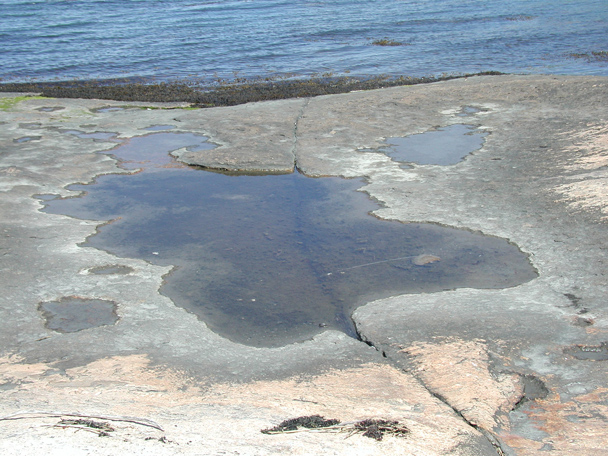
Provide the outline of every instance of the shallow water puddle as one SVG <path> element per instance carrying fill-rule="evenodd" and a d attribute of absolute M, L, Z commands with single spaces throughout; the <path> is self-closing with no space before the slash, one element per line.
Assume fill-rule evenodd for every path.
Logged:
<path fill-rule="evenodd" d="M 96 220 L 116 220 L 102 227 L 86 244 L 126 257 L 141 258 L 157 264 L 178 266 L 167 278 L 161 291 L 179 305 L 194 313 L 214 331 L 234 341 L 255 346 L 279 346 L 308 338 L 326 328 L 336 328 L 356 337 L 350 316 L 355 307 L 371 300 L 398 294 L 428 292 L 464 287 L 499 288 L 514 286 L 537 277 L 526 256 L 505 240 L 430 224 L 408 224 L 377 219 L 368 213 L 378 207 L 363 193 L 357 191 L 362 181 L 336 178 L 309 178 L 299 174 L 260 176 L 233 176 L 181 167 L 171 163 L 167 151 L 187 146 L 202 148 L 204 138 L 188 134 L 159 133 L 134 139 L 110 152 L 129 161 L 128 167 L 145 167 L 137 174 L 100 176 L 95 185 L 74 185 L 70 189 L 87 191 L 86 197 L 49 201 L 45 211 Z"/>
<path fill-rule="evenodd" d="M 106 266 L 95 267 L 89 269 L 88 272 L 92 274 L 103 275 L 124 275 L 132 273 L 134 271 L 131 267 L 120 265 L 108 265 Z"/>
<path fill-rule="evenodd" d="M 604 342 L 599 345 L 595 346 L 589 345 L 577 345 L 569 347 L 564 350 L 564 353 L 573 356 L 580 360 L 604 361 L 608 360 L 608 342 Z"/>
<path fill-rule="evenodd" d="M 58 301 L 44 302 L 39 305 L 39 309 L 46 321 L 46 327 L 57 332 L 67 333 L 76 332 L 90 328 L 114 324 L 118 319 L 116 312 L 116 303 L 110 301 L 98 299 L 86 299 L 74 297 L 67 297 Z"/>
<path fill-rule="evenodd" d="M 25 136 L 19 138 L 13 139 L 13 142 L 18 143 L 22 143 L 27 142 L 40 140 L 43 137 L 39 136 Z"/>
<path fill-rule="evenodd" d="M 386 138 L 390 147 L 380 150 L 396 161 L 406 163 L 445 165 L 451 165 L 459 162 L 470 153 L 481 148 L 487 133 L 479 131 L 475 126 L 460 124 L 455 124 L 432 131 L 405 137 Z"/>

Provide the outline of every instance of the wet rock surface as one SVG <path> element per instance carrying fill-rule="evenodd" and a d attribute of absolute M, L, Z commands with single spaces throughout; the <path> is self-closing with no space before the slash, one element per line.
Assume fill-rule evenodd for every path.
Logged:
<path fill-rule="evenodd" d="M 93 100 L 25 99 L 0 112 L 0 181 L 3 216 L 0 221 L 2 278 L 0 385 L 5 415 L 32 410 L 146 417 L 162 424 L 163 432 L 121 424 L 106 438 L 74 430 L 38 426 L 50 417 L 0 420 L 2 454 L 45 454 L 69 446 L 82 452 L 95 448 L 96 454 L 186 454 L 230 452 L 265 454 L 389 454 L 532 455 L 545 450 L 557 455 L 600 455 L 606 447 L 607 386 L 604 356 L 606 336 L 606 216 L 605 179 L 607 79 L 594 77 L 494 76 L 458 79 L 434 84 L 201 110 L 162 109 L 170 106 Z M 375 216 L 403 222 L 431 222 L 507 239 L 528 255 L 539 277 L 520 286 L 490 290 L 468 288 L 387 297 L 357 308 L 352 317 L 363 343 L 331 329 L 303 342 L 275 348 L 249 348 L 220 337 L 158 291 L 172 267 L 114 255 L 83 244 L 101 222 L 41 212 L 43 202 L 38 195 L 79 196 L 69 185 L 91 183 L 97 175 L 131 172 L 103 153 L 117 144 L 97 133 L 116 132 L 115 140 L 159 133 L 156 126 L 176 126 L 170 131 L 201 135 L 217 146 L 211 153 L 182 150 L 175 157 L 218 169 L 272 171 L 298 169 L 309 176 L 338 176 L 367 179 L 363 191 L 382 204 Z M 405 137 L 464 122 L 489 132 L 482 147 L 457 164 L 446 166 L 413 164 L 405 169 L 380 151 L 390 137 Z M 39 309 L 40 302 L 57 302 L 69 295 L 119 303 L 119 322 L 64 334 L 45 327 Z M 410 432 L 405 436 L 374 439 L 315 433 L 265 435 L 259 432 L 294 417 L 317 415 L 355 422 L 373 418 L 402 423 Z"/>

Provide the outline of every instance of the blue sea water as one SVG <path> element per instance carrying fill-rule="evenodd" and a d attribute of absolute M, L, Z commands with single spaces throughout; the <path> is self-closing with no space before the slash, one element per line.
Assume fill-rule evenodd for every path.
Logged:
<path fill-rule="evenodd" d="M 604 0 L 299 0 L 228 0 L 206 1 L 184 0 L 0 0 L 0 80 L 5 82 L 140 77 L 159 80 L 228 78 L 294 74 L 301 76 L 331 72 L 336 75 L 368 76 L 381 74 L 418 76 L 494 70 L 515 73 L 586 74 L 608 75 L 608 60 L 571 56 L 608 50 L 608 2 Z M 399 46 L 376 46 L 372 41 L 385 38 L 403 44 Z"/>

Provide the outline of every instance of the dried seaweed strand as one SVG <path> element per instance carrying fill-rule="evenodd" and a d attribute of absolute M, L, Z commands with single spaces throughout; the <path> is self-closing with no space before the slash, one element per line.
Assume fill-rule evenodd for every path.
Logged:
<path fill-rule="evenodd" d="M 84 425 L 80 425 L 66 424 L 56 423 L 58 424 L 50 425 L 43 425 L 43 427 L 49 427 L 68 428 L 72 428 L 78 430 L 82 430 L 94 433 L 100 436 L 109 436 L 108 431 L 106 431 L 99 429 L 92 428 L 88 426 Z"/>
<path fill-rule="evenodd" d="M 147 419 L 135 417 L 125 416 L 90 415 L 74 412 L 70 412 L 62 413 L 64 412 L 30 411 L 24 411 L 1 417 L 0 416 L 0 421 L 7 420 L 13 420 L 29 418 L 59 417 L 57 418 L 66 417 L 75 417 L 82 418 L 99 419 L 111 421 L 115 421 L 128 422 L 157 429 L 157 430 L 164 431 L 162 427 L 153 421 Z"/>
<path fill-rule="evenodd" d="M 279 430 L 270 429 L 272 430 L 263 430 L 262 432 L 266 434 L 272 435 L 281 434 L 287 434 L 303 432 L 342 432 L 346 428 L 341 424 L 337 424 L 339 425 L 334 425 L 325 427 L 313 428 L 303 428 L 305 427 L 295 429 L 283 430 L 277 429 Z"/>

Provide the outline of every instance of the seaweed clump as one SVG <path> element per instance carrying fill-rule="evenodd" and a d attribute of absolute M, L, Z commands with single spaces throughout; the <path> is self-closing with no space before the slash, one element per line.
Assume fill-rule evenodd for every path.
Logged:
<path fill-rule="evenodd" d="M 404 43 L 390 39 L 387 37 L 380 39 L 373 40 L 371 44 L 373 45 L 380 46 L 400 46 L 409 45 L 406 43 Z"/>
<path fill-rule="evenodd" d="M 536 16 L 526 15 L 521 14 L 519 15 L 512 16 L 506 17 L 507 22 L 508 21 L 529 21 L 534 19 L 535 17 Z"/>
<path fill-rule="evenodd" d="M 378 419 L 367 419 L 354 424 L 354 429 L 364 433 L 361 435 L 380 441 L 382 440 L 385 434 L 389 434 L 403 436 L 409 433 L 409 429 L 401 424 L 397 421 L 393 421 Z"/>
<path fill-rule="evenodd" d="M 103 422 L 85 419 L 62 419 L 55 427 L 72 428 L 81 429 L 85 429 L 98 434 L 98 436 L 102 437 L 111 435 L 108 433 L 115 431 L 115 429 L 107 423 Z"/>
<path fill-rule="evenodd" d="M 336 419 L 326 419 L 319 415 L 312 415 L 310 416 L 306 416 L 285 420 L 273 428 L 261 430 L 261 432 L 265 434 L 271 434 L 280 433 L 298 430 L 300 428 L 313 429 L 324 428 L 336 425 L 340 423 L 340 421 Z"/>
<path fill-rule="evenodd" d="M 326 419 L 319 415 L 311 415 L 285 420 L 273 428 L 261 430 L 263 434 L 274 434 L 300 432 L 308 431 L 331 432 L 349 432 L 349 437 L 354 434 L 359 433 L 366 437 L 371 438 L 377 441 L 381 441 L 385 435 L 393 435 L 402 437 L 410 433 L 408 428 L 397 421 L 380 419 L 367 419 L 362 421 L 342 423 L 336 419 Z"/>

